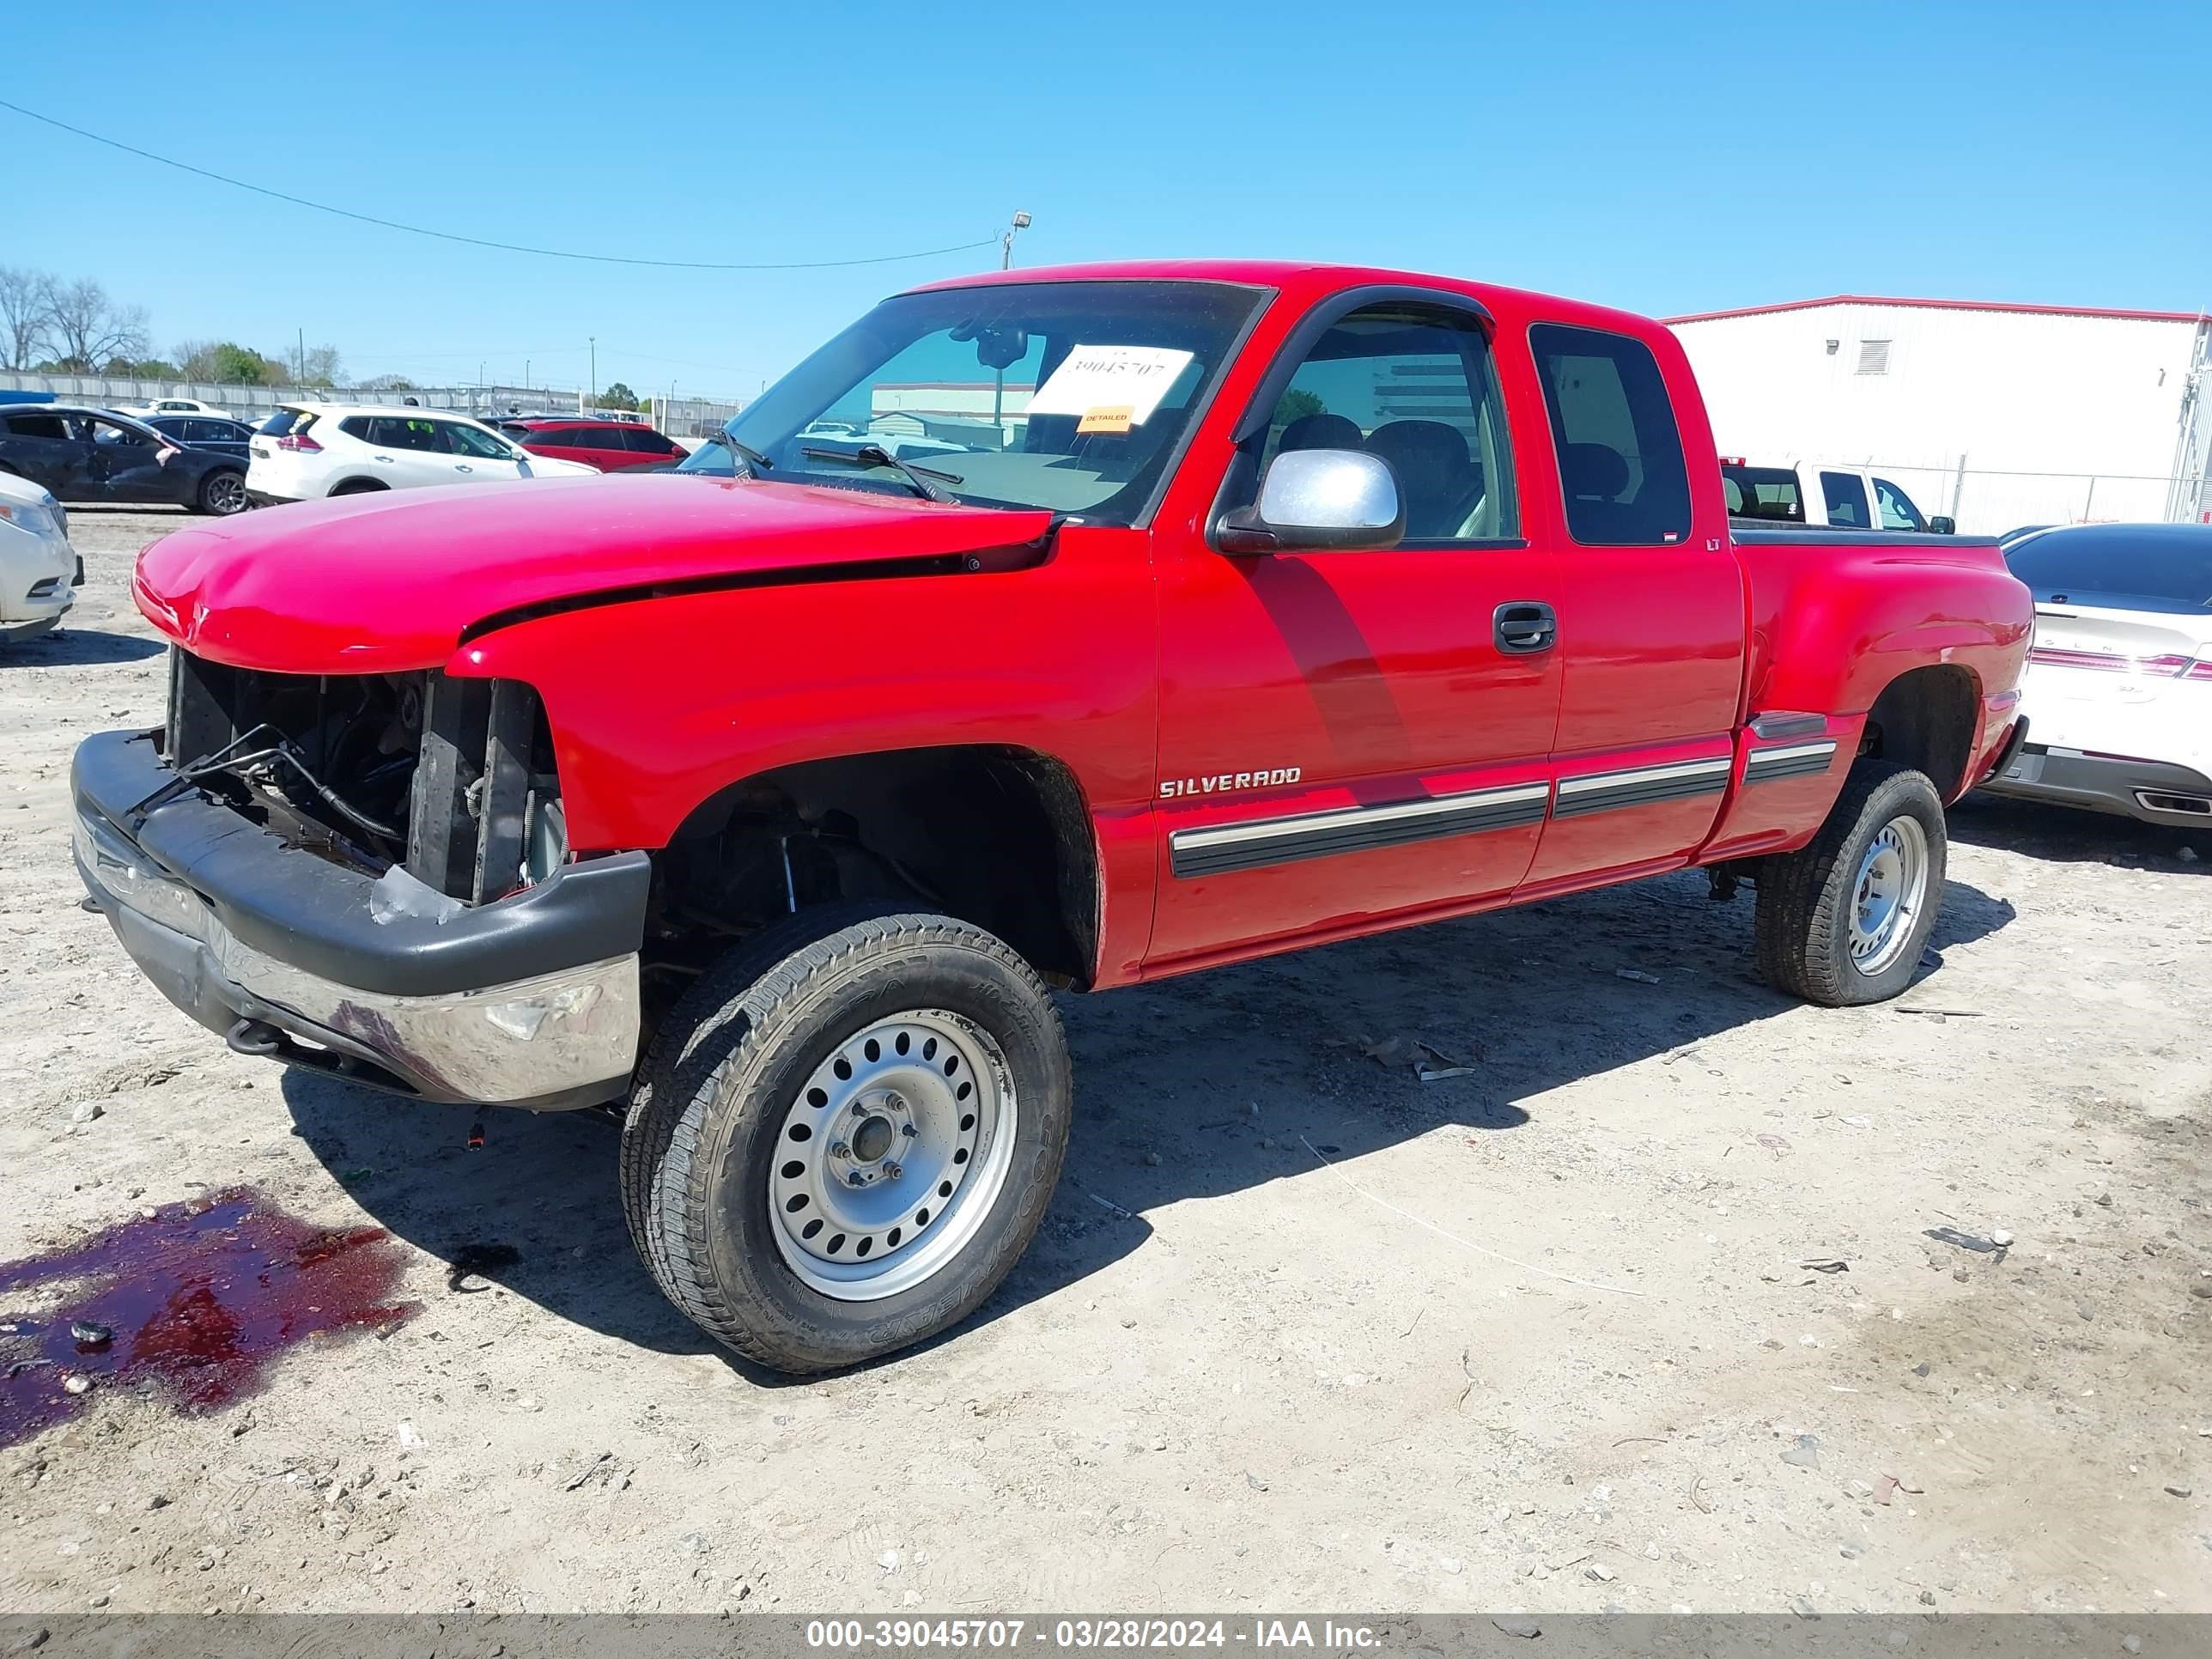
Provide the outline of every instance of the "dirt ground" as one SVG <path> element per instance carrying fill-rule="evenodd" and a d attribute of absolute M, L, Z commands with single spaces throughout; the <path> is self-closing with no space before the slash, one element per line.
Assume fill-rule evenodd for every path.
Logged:
<path fill-rule="evenodd" d="M 1960 809 L 1935 965 L 1899 1006 L 1840 1013 L 1794 1006 L 1751 977 L 1748 899 L 1717 906 L 1689 875 L 1066 1005 L 1080 1102 L 1065 1182 L 1029 1258 L 979 1317 L 917 1352 L 833 1380 L 787 1385 L 729 1363 L 659 1298 L 626 1241 L 610 1127 L 592 1117 L 495 1117 L 477 1152 L 454 1109 L 416 1107 L 234 1056 L 159 999 L 78 899 L 67 835 L 69 752 L 89 731 L 159 720 L 164 665 L 126 596 L 131 556 L 183 519 L 92 510 L 74 516 L 90 576 L 69 631 L 0 657 L 0 1259 L 33 1257 L 160 1207 L 248 1184 L 316 1227 L 389 1229 L 409 1318 L 291 1346 L 254 1396 L 200 1415 L 125 1388 L 93 1388 L 61 1421 L 1 1449 L 0 1607 L 9 1610 L 2212 1610 L 2212 1233 L 2206 1218 L 2212 1086 L 2212 840 L 1994 803 Z M 1430 1083 L 1362 1049 L 1397 1036 L 1423 1038 L 1473 1073 Z M 0 1317 L 29 1330 L 75 1293 L 58 1284 L 0 1295 Z M 2009 1248 L 1977 1251 L 1929 1237 L 1944 1228 Z"/>

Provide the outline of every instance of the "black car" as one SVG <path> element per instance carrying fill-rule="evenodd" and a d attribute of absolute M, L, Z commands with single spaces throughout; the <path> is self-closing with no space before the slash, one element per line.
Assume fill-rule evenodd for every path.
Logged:
<path fill-rule="evenodd" d="M 143 423 L 186 447 L 211 449 L 232 456 L 242 463 L 249 461 L 249 442 L 253 428 L 244 422 L 225 417 L 182 415 L 158 415 L 147 418 Z"/>
<path fill-rule="evenodd" d="M 182 505 L 196 512 L 227 516 L 246 507 L 244 463 L 219 450 L 185 447 L 134 417 L 77 406 L 48 404 L 0 407 L 0 469 L 40 484 L 64 502 Z"/>

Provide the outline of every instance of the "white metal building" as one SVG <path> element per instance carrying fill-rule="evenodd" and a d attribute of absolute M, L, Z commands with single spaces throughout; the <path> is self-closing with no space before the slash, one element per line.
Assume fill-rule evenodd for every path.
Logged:
<path fill-rule="evenodd" d="M 1720 451 L 1760 465 L 1820 460 L 1868 465 L 1904 487 L 1926 513 L 1954 516 L 1963 532 L 1996 533 L 2019 525 L 2094 520 L 2212 520 L 2207 453 L 2212 447 L 2212 325 L 2203 314 L 1844 295 L 1671 319 L 1705 391 Z"/>

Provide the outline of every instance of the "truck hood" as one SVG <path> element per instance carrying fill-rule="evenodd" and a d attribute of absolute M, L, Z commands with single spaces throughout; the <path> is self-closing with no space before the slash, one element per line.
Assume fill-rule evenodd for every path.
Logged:
<path fill-rule="evenodd" d="M 443 665 L 471 628 L 550 604 L 818 569 L 833 579 L 857 563 L 886 568 L 1039 541 L 1052 524 L 1049 513 L 953 505 L 850 490 L 694 475 L 632 474 L 372 494 L 263 510 L 180 530 L 152 544 L 138 558 L 133 598 L 154 626 L 197 655 L 237 666 L 298 674 L 392 672 Z"/>

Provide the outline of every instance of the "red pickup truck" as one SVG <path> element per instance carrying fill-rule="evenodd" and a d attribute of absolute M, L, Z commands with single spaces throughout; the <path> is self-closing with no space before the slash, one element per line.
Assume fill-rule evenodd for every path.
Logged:
<path fill-rule="evenodd" d="M 78 866 L 127 950 L 164 994 L 239 1049 L 429 1100 L 565 1109 L 626 1102 L 620 1181 L 635 1240 L 664 1291 L 720 1341 L 767 1366 L 810 1372 L 864 1361 L 941 1330 L 976 1307 L 1024 1249 L 1055 1183 L 1073 1108 L 1069 1060 L 1048 988 L 1094 990 L 1701 865 L 1720 896 L 1752 882 L 1758 965 L 1776 986 L 1830 1006 L 1893 996 L 1914 973 L 1942 893 L 1946 805 L 1996 769 L 2011 746 L 2032 604 L 1988 541 L 1729 527 L 1707 416 L 1675 339 L 1641 317 L 1495 287 L 1378 270 L 1196 261 L 990 275 L 896 295 L 808 358 L 675 472 L 304 503 L 175 532 L 141 556 L 135 599 L 175 647 L 166 726 L 88 738 L 74 763 Z"/>

